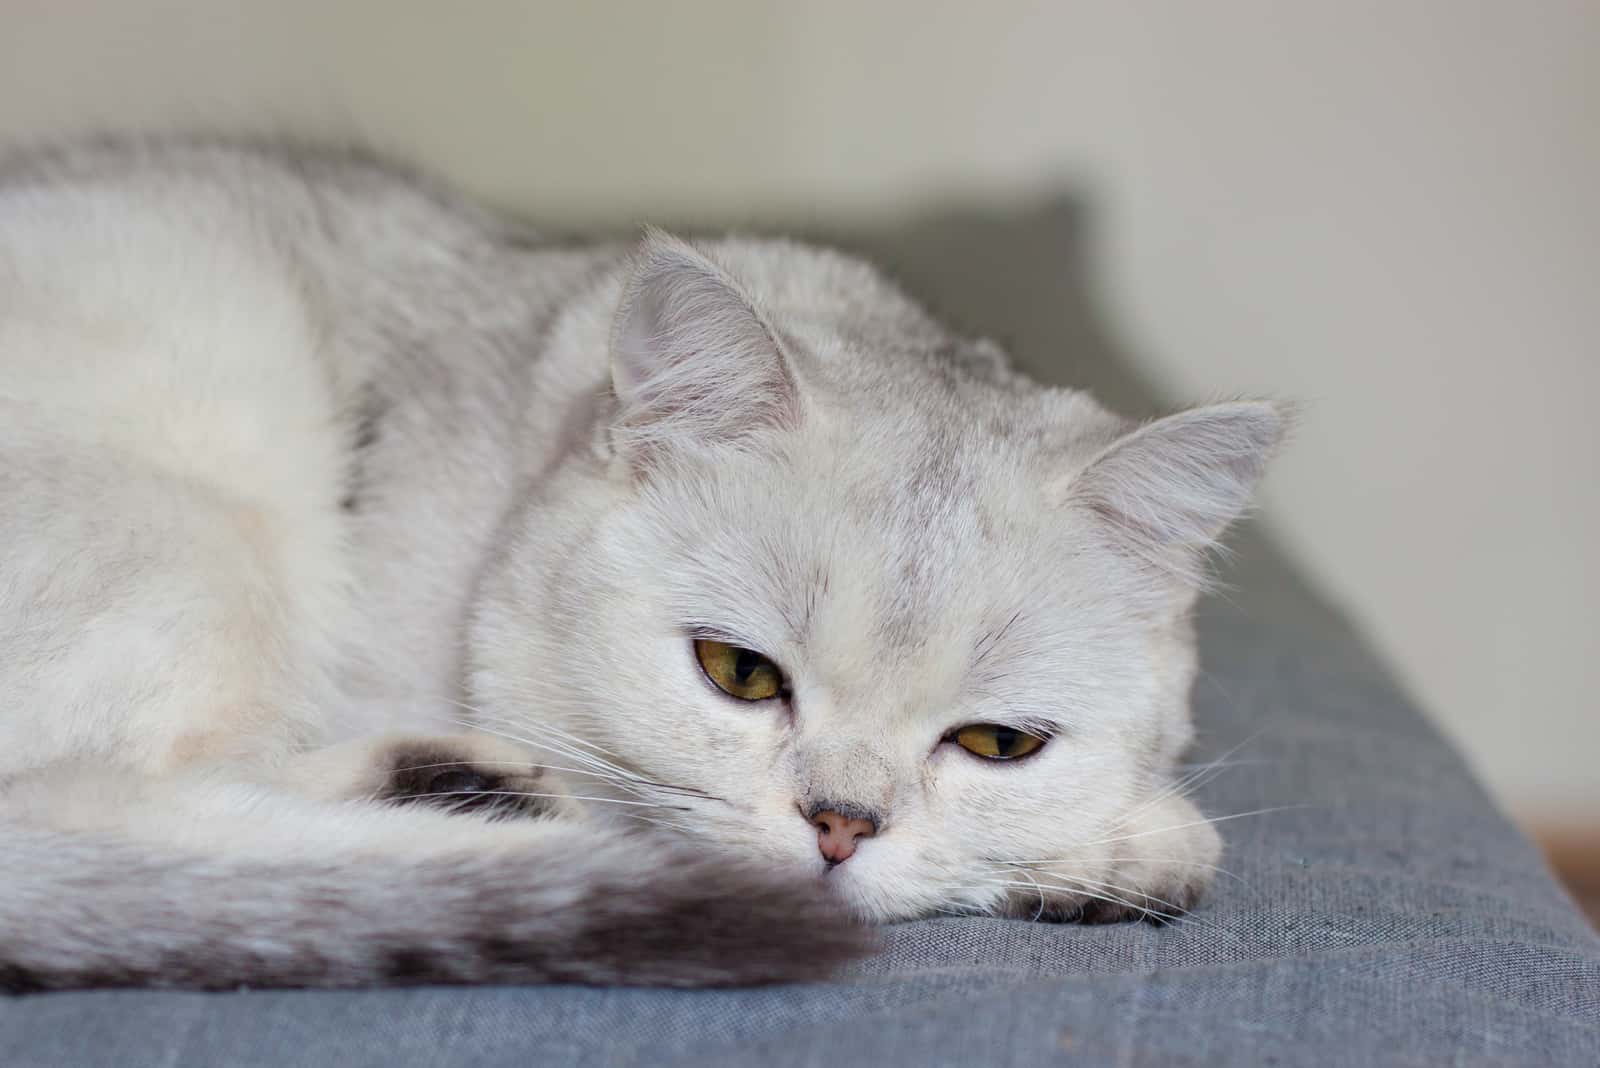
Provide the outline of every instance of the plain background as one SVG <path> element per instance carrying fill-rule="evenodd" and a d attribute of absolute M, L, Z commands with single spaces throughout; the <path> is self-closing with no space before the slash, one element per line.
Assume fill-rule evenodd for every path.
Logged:
<path fill-rule="evenodd" d="M 575 224 L 745 216 L 847 220 L 956 197 L 1018 203 L 1067 191 L 1093 206 L 1096 296 L 1144 375 L 1174 404 L 1240 393 L 1298 397 L 1309 407 L 1302 432 L 1265 487 L 1263 513 L 1273 535 L 1380 640 L 1407 681 L 1517 815 L 1540 829 L 1580 833 L 1600 822 L 1600 659 L 1596 397 L 1600 372 L 1600 3 L 1556 0 L 938 4 L 925 0 L 787 3 L 331 3 L 324 0 L 0 0 L 0 139 L 99 129 L 196 127 L 358 137 L 439 170 L 495 204 Z"/>

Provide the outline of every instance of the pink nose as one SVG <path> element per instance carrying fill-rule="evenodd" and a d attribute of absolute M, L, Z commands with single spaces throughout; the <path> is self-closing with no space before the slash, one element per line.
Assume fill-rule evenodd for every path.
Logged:
<path fill-rule="evenodd" d="M 846 816 L 831 809 L 816 813 L 811 819 L 818 830 L 818 847 L 823 857 L 831 863 L 843 862 L 852 856 L 860 839 L 874 836 L 877 824 L 868 819 Z"/>

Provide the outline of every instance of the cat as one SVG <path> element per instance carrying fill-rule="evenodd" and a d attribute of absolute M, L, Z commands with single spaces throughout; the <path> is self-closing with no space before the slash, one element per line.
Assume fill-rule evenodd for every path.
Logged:
<path fill-rule="evenodd" d="M 871 945 L 862 925 L 949 912 L 1091 922 L 1181 914 L 1207 886 L 1220 840 L 1176 780 L 1196 662 L 1190 616 L 1215 541 L 1242 509 L 1288 424 L 1284 407 L 1254 400 L 1214 404 L 1137 424 L 1080 392 L 1033 385 L 991 343 L 954 337 L 865 262 L 798 243 L 732 237 L 695 243 L 651 230 L 636 244 L 559 245 L 472 206 L 426 179 L 356 154 L 192 140 L 133 140 L 14 152 L 0 163 L 0 845 L 0 985 L 13 991 L 113 985 L 233 986 L 552 981 L 717 985 L 816 977 Z"/>

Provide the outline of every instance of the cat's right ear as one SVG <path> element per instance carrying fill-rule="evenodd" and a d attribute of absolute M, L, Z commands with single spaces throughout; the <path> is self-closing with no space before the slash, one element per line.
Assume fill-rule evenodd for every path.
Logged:
<path fill-rule="evenodd" d="M 612 385 L 619 406 L 614 439 L 637 466 L 676 450 L 702 451 L 748 443 L 764 431 L 792 424 L 799 414 L 793 379 L 773 336 L 733 279 L 692 245 L 658 231 L 648 232 L 641 246 L 614 321 L 611 340 Z"/>
<path fill-rule="evenodd" d="M 1142 558 L 1170 570 L 1197 586 L 1202 583 L 1202 557 L 1244 509 L 1270 458 L 1288 430 L 1294 413 L 1291 406 L 1267 401 L 1237 401 L 1191 409 L 1150 422 L 1115 440 L 1071 480 L 1068 498 L 1094 515 L 1119 543 Z"/>

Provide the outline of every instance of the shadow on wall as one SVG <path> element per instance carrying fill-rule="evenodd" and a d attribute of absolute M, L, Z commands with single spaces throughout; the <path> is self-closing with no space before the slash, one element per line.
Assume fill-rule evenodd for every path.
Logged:
<path fill-rule="evenodd" d="M 1088 390 L 1111 409 L 1138 418 L 1158 413 L 1165 392 L 1141 376 L 1099 303 L 1095 281 L 1093 213 L 1087 198 L 1067 192 L 1028 204 L 995 206 L 972 203 L 948 204 L 864 227 L 837 229 L 822 225 L 799 228 L 806 237 L 860 253 L 881 265 L 947 324 L 966 334 L 989 337 L 1003 345 L 1025 373 L 1045 384 Z M 1246 521 L 1229 535 L 1230 553 L 1221 574 L 1229 600 L 1264 618 L 1315 623 L 1321 633 L 1344 633 L 1324 625 L 1335 615 L 1325 598 L 1316 595 L 1259 524 Z"/>
<path fill-rule="evenodd" d="M 859 253 L 879 264 L 946 323 L 961 333 L 992 338 L 1006 348 L 1021 369 L 1041 383 L 1086 390 L 1115 411 L 1137 418 L 1159 413 L 1164 392 L 1140 375 L 1096 297 L 1092 207 L 1085 197 L 1066 192 L 1028 204 L 991 207 L 974 203 L 948 204 L 863 228 L 835 229 L 822 225 L 799 230 L 806 237 Z M 1254 614 L 1291 623 L 1312 614 L 1326 620 L 1334 613 L 1283 556 L 1259 524 L 1248 521 L 1232 531 L 1222 576 L 1228 599 Z"/>
<path fill-rule="evenodd" d="M 1006 348 L 1024 371 L 1042 383 L 1088 390 L 1109 407 L 1123 413 L 1142 414 L 1153 410 L 1159 391 L 1138 376 L 1096 308 L 1093 295 L 1091 214 L 1083 200 L 1063 195 L 1027 207 L 998 210 L 969 206 L 948 206 L 866 231 L 832 231 L 822 226 L 808 237 L 855 251 L 880 264 L 945 322 L 962 333 L 989 337 Z"/>

